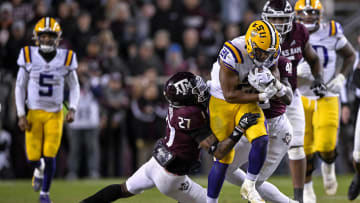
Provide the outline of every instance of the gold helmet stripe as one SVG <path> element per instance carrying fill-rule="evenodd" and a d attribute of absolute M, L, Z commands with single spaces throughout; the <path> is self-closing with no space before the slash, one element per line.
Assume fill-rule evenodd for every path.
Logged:
<path fill-rule="evenodd" d="M 271 36 L 270 40 L 271 48 L 275 48 L 276 44 L 276 34 L 272 26 L 273 25 L 270 25 L 267 21 L 263 21 L 266 25 L 267 26 Z"/>

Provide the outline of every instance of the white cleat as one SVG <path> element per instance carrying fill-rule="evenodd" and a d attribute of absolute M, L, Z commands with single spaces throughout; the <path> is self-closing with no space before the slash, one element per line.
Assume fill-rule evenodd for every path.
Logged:
<path fill-rule="evenodd" d="M 313 185 L 312 182 L 309 182 L 304 185 L 303 202 L 306 203 L 316 203 L 316 196 L 313 189 Z"/>
<path fill-rule="evenodd" d="M 32 181 L 32 186 L 35 192 L 37 192 L 41 189 L 42 185 L 43 178 L 44 176 L 45 162 L 43 158 L 41 158 L 40 161 L 40 167 L 34 169 Z"/>
<path fill-rule="evenodd" d="M 265 202 L 261 197 L 255 188 L 255 181 L 252 181 L 248 179 L 245 179 L 244 184 L 243 182 L 242 186 L 240 190 L 240 193 L 243 198 L 248 200 L 251 203 L 265 203 Z"/>
<path fill-rule="evenodd" d="M 321 170 L 323 179 L 323 183 L 325 191 L 327 195 L 335 195 L 337 191 L 338 184 L 336 179 L 335 168 L 335 163 L 329 164 L 322 162 L 321 166 Z"/>

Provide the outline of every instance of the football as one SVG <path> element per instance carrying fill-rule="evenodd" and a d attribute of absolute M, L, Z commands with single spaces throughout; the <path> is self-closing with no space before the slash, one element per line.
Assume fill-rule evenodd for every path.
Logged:
<path fill-rule="evenodd" d="M 254 68 L 249 72 L 248 79 L 249 84 L 254 87 L 257 91 L 262 92 L 264 92 L 265 88 L 273 82 L 275 78 L 274 77 L 269 69 L 261 67 L 257 67 L 255 68 Z"/>

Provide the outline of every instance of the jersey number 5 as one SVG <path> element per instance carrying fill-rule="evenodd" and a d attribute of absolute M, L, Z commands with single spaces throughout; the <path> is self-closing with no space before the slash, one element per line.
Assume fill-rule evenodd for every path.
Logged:
<path fill-rule="evenodd" d="M 45 80 L 51 80 L 53 79 L 53 75 L 44 74 L 40 74 L 39 83 L 40 87 L 48 88 L 44 91 L 45 90 L 39 90 L 39 94 L 40 96 L 44 96 L 51 97 L 53 93 L 53 88 L 52 84 L 46 82 L 48 81 Z"/>

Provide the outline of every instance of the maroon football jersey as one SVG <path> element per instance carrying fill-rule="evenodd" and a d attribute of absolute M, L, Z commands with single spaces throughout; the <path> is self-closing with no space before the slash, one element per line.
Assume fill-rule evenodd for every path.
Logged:
<path fill-rule="evenodd" d="M 286 110 L 286 106 L 279 98 L 275 98 L 270 100 L 270 108 L 266 109 L 263 109 L 264 113 L 266 118 L 273 118 L 282 115 Z M 288 78 L 289 81 L 295 77 L 297 76 L 293 74 L 292 73 L 293 69 L 292 68 L 291 61 L 286 58 L 287 57 L 281 56 L 280 55 L 278 62 L 278 69 L 280 74 L 280 78 Z"/>
<path fill-rule="evenodd" d="M 166 135 L 163 139 L 163 143 L 170 151 L 174 153 L 176 157 L 186 160 L 198 160 L 200 152 L 199 144 L 198 144 L 193 136 L 190 136 L 197 131 L 202 130 L 205 128 L 210 129 L 209 126 L 208 117 L 206 116 L 206 112 L 197 106 L 185 106 L 179 108 L 169 107 L 167 117 L 167 124 Z M 205 132 L 211 132 L 205 130 Z"/>
<path fill-rule="evenodd" d="M 288 78 L 293 90 L 297 89 L 297 76 L 296 78 L 297 71 L 297 66 L 299 62 L 303 57 L 303 53 L 305 46 L 309 39 L 309 34 L 305 27 L 302 24 L 298 23 L 293 23 L 293 26 L 292 31 L 287 34 L 286 37 L 281 45 L 281 55 L 286 57 L 291 61 L 292 65 L 292 70 L 291 74 L 295 77 Z"/>

